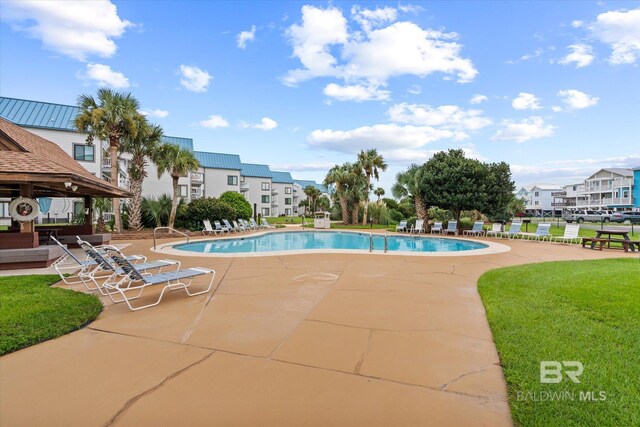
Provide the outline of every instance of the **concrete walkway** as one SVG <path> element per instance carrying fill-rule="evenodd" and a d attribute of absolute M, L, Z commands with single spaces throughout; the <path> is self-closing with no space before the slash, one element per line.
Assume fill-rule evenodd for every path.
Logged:
<path fill-rule="evenodd" d="M 132 313 L 123 305 L 108 304 L 96 322 L 79 331 L 0 358 L 0 426 L 208 425 L 225 426 L 264 425 L 323 426 L 331 425 L 402 426 L 429 425 L 512 425 L 502 371 L 475 282 L 482 273 L 498 267 L 551 260 L 600 258 L 627 255 L 619 251 L 595 251 L 562 245 L 514 241 L 510 253 L 467 257 L 411 257 L 380 255 L 300 255 L 280 257 L 208 258 L 182 257 L 183 266 L 203 266 L 216 269 L 215 291 L 189 299 L 180 291 L 169 294 L 158 307 Z M 125 251 L 159 257 L 148 250 L 149 241 L 134 241 Z"/>

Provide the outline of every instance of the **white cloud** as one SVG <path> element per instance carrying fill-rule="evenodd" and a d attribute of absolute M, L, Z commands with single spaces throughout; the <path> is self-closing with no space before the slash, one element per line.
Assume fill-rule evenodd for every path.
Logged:
<path fill-rule="evenodd" d="M 393 22 L 396 18 L 393 7 L 373 10 L 354 8 L 354 18 L 365 28 L 364 32 L 350 31 L 347 20 L 339 9 L 331 6 L 325 9 L 307 5 L 302 7 L 302 23 L 291 25 L 286 34 L 293 47 L 293 56 L 300 60 L 302 68 L 289 71 L 282 80 L 286 85 L 294 85 L 318 77 L 332 77 L 344 80 L 346 86 L 358 86 L 369 87 L 384 86 L 389 78 L 402 75 L 413 75 L 425 77 L 438 71 L 448 76 L 455 75 L 460 83 L 472 81 L 478 73 L 470 60 L 460 56 L 462 46 L 457 42 L 458 34 L 422 28 L 411 22 Z"/>
<path fill-rule="evenodd" d="M 213 78 L 209 73 L 195 66 L 180 65 L 180 72 L 182 77 L 180 81 L 181 85 L 187 89 L 194 92 L 205 92 Z"/>
<path fill-rule="evenodd" d="M 397 18 L 397 9 L 390 7 L 371 9 L 362 8 L 355 4 L 351 9 L 351 13 L 354 20 L 359 23 L 361 27 L 366 33 L 370 32 L 373 28 L 377 28 L 382 26 L 387 23 L 395 22 Z"/>
<path fill-rule="evenodd" d="M 237 36 L 237 47 L 241 49 L 245 49 L 246 47 L 247 42 L 252 41 L 255 39 L 256 26 L 254 25 L 253 24 L 250 31 L 244 31 L 240 32 Z"/>
<path fill-rule="evenodd" d="M 420 94 L 422 92 L 422 88 L 420 85 L 414 84 L 408 90 L 407 89 L 408 93 L 416 95 Z"/>
<path fill-rule="evenodd" d="M 335 162 L 322 162 L 317 162 L 295 163 L 288 163 L 272 164 L 271 168 L 275 170 L 297 171 L 326 171 L 335 165 Z"/>
<path fill-rule="evenodd" d="M 325 95 L 340 101 L 358 101 L 385 100 L 389 99 L 390 92 L 386 90 L 381 90 L 378 86 L 372 85 L 367 86 L 359 85 L 348 85 L 342 86 L 335 83 L 330 83 L 324 88 L 323 92 Z"/>
<path fill-rule="evenodd" d="M 86 71 L 78 73 L 78 77 L 84 80 L 91 80 L 100 86 L 106 86 L 118 89 L 126 88 L 130 86 L 129 80 L 123 73 L 112 70 L 109 65 L 99 64 L 94 64 L 88 63 L 85 70 Z"/>
<path fill-rule="evenodd" d="M 492 124 L 492 120 L 482 115 L 482 110 L 466 110 L 454 105 L 447 105 L 434 108 L 428 105 L 424 105 L 401 103 L 390 107 L 387 113 L 391 121 L 398 123 L 409 124 L 419 126 L 427 126 L 445 130 L 450 130 L 454 132 L 453 138 L 457 140 L 461 140 L 469 138 L 468 132 L 478 130 Z"/>
<path fill-rule="evenodd" d="M 539 100 L 534 94 L 521 92 L 512 102 L 512 107 L 517 110 L 537 110 L 542 108 L 539 103 Z"/>
<path fill-rule="evenodd" d="M 165 110 L 155 109 L 153 110 L 140 110 L 139 113 L 149 117 L 163 118 L 168 116 L 169 112 Z"/>
<path fill-rule="evenodd" d="M 576 44 L 568 46 L 567 48 L 572 51 L 558 62 L 561 64 L 569 65 L 575 63 L 576 68 L 581 68 L 587 66 L 591 64 L 595 57 L 592 47 L 588 45 L 584 44 Z"/>
<path fill-rule="evenodd" d="M 480 94 L 474 94 L 472 98 L 471 98 L 469 102 L 472 104 L 479 104 L 488 100 L 487 96 Z"/>
<path fill-rule="evenodd" d="M 531 139 L 535 139 L 552 136 L 555 128 L 554 126 L 545 124 L 543 118 L 537 116 L 533 116 L 520 121 L 508 120 L 503 120 L 501 124 L 503 127 L 490 139 L 496 141 L 514 141 L 518 143 L 521 143 Z"/>
<path fill-rule="evenodd" d="M 421 6 L 417 5 L 409 4 L 400 4 L 399 6 L 398 4 L 398 9 L 402 12 L 407 13 L 411 13 L 416 14 L 425 11 L 426 9 Z"/>
<path fill-rule="evenodd" d="M 222 117 L 218 115 L 212 115 L 207 119 L 199 122 L 200 125 L 204 127 L 215 129 L 215 128 L 219 128 L 228 127 L 229 125 L 228 121 Z"/>
<path fill-rule="evenodd" d="M 583 21 L 579 20 L 575 20 L 571 22 L 571 26 L 574 28 L 579 28 L 583 26 L 584 25 Z"/>
<path fill-rule="evenodd" d="M 609 58 L 609 62 L 613 64 L 631 64 L 636 62 L 640 56 L 640 8 L 631 10 L 621 10 L 605 12 L 597 16 L 596 21 L 589 25 L 589 29 L 594 36 L 603 43 L 610 45 L 612 52 Z"/>
<path fill-rule="evenodd" d="M 523 55 L 520 58 L 521 61 L 526 61 L 541 56 L 544 51 L 543 49 L 539 48 L 538 48 L 532 53 Z"/>
<path fill-rule="evenodd" d="M 88 56 L 95 55 L 106 58 L 114 55 L 117 49 L 116 44 L 113 39 L 120 37 L 132 23 L 119 17 L 116 6 L 108 0 L 82 1 L 62 1 L 58 0 L 38 1 L 7 1 L 3 2 L 2 19 L 13 24 L 13 29 L 25 32 L 34 38 L 41 40 L 46 48 L 84 62 Z"/>
<path fill-rule="evenodd" d="M 558 92 L 558 95 L 561 99 L 564 104 L 570 109 L 583 109 L 592 106 L 596 105 L 599 99 L 583 92 L 576 90 L 571 89 L 569 90 L 562 90 Z"/>
<path fill-rule="evenodd" d="M 262 118 L 260 123 L 254 124 L 243 122 L 240 123 L 240 127 L 245 128 L 251 128 L 263 130 L 268 131 L 276 128 L 278 125 L 276 121 L 267 117 Z"/>

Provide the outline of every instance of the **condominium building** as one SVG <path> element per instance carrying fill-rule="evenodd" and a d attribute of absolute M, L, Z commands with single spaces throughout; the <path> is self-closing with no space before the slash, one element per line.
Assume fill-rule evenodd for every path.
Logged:
<path fill-rule="evenodd" d="M 224 192 L 229 191 L 240 192 L 240 174 L 242 167 L 239 155 L 196 151 L 194 153 L 200 165 L 199 171 L 191 174 L 192 189 L 191 198 L 210 197 L 218 197 Z"/>
<path fill-rule="evenodd" d="M 640 207 L 640 200 L 637 196 L 634 200 L 634 191 L 640 183 L 640 174 L 635 173 L 637 169 L 611 168 L 604 168 L 591 175 L 582 183 L 564 187 L 562 190 L 554 193 L 554 205 L 560 208 L 571 210 L 578 209 L 605 210 L 627 210 Z"/>
<path fill-rule="evenodd" d="M 272 171 L 272 209 L 271 216 L 281 216 L 279 215 L 289 216 L 293 215 L 293 186 L 294 182 L 289 172 L 276 171 Z"/>
<path fill-rule="evenodd" d="M 561 214 L 561 209 L 556 209 L 553 203 L 554 199 L 553 194 L 562 190 L 562 186 L 542 184 L 540 184 L 527 187 L 523 187 L 516 193 L 516 197 L 524 199 L 525 203 L 525 213 L 533 215 L 548 215 Z"/>
<path fill-rule="evenodd" d="M 241 190 L 250 204 L 254 213 L 267 217 L 271 216 L 272 206 L 272 173 L 267 165 L 257 164 L 241 163 L 242 167 L 240 175 Z"/>

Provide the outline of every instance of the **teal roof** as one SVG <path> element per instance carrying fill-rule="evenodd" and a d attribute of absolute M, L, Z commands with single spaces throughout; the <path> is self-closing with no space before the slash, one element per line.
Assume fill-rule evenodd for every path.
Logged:
<path fill-rule="evenodd" d="M 327 189 L 324 185 L 316 183 L 315 181 L 307 180 L 295 180 L 295 183 L 300 186 L 303 190 L 308 186 L 311 186 L 315 187 L 322 192 L 327 193 L 329 193 Z"/>
<path fill-rule="evenodd" d="M 272 173 L 268 165 L 242 163 L 241 175 L 244 176 L 249 177 L 272 178 Z"/>
<path fill-rule="evenodd" d="M 293 180 L 290 173 L 289 172 L 273 171 L 272 172 L 272 182 L 277 183 L 293 184 Z"/>
<path fill-rule="evenodd" d="M 0 117 L 10 121 L 20 126 L 49 129 L 68 131 L 75 131 L 74 120 L 80 110 L 77 106 L 73 106 L 26 100 L 13 98 L 0 97 Z"/>
<path fill-rule="evenodd" d="M 202 168 L 207 168 L 222 169 L 237 170 L 241 170 L 242 168 L 239 155 L 196 151 L 194 153 Z"/>
<path fill-rule="evenodd" d="M 186 149 L 190 151 L 193 151 L 193 141 L 191 138 L 187 138 L 168 136 L 164 135 L 162 139 L 163 141 L 164 142 L 174 144 L 179 146 L 184 149 Z"/>

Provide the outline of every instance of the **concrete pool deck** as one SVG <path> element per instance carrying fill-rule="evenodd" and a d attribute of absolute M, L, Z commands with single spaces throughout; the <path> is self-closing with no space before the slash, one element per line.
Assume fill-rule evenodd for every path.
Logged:
<path fill-rule="evenodd" d="M 573 246 L 517 241 L 500 241 L 512 247 L 510 252 L 469 257 L 421 257 L 409 256 L 317 254 L 272 257 L 220 258 L 179 257 L 185 267 L 202 265 L 217 270 L 214 288 L 209 294 L 189 298 L 179 291 L 168 294 L 158 307 L 133 313 L 124 305 L 107 303 L 100 317 L 84 329 L 0 358 L 0 426 L 28 425 L 294 425 L 310 426 L 341 425 L 512 425 L 505 387 L 497 353 L 476 286 L 479 275 L 494 268 L 533 262 L 630 256 L 620 251 L 595 251 Z M 149 248 L 150 241 L 130 241 L 126 253 L 142 253 L 158 258 Z"/>

